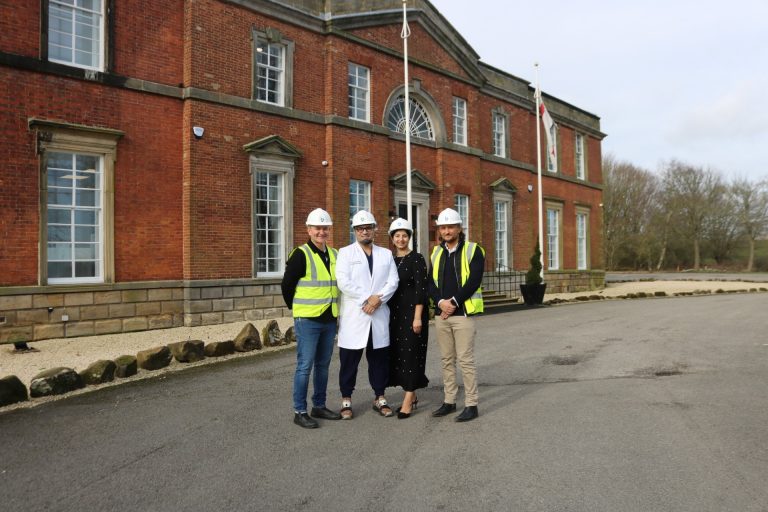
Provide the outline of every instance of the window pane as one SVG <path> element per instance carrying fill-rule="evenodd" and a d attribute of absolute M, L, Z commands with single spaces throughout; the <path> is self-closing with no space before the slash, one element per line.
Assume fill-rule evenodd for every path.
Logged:
<path fill-rule="evenodd" d="M 98 195 L 95 191 L 81 190 L 76 190 L 76 206 L 99 206 L 98 201 Z"/>
<path fill-rule="evenodd" d="M 72 277 L 72 263 L 68 262 L 48 262 L 48 278 L 68 278 Z"/>
<path fill-rule="evenodd" d="M 97 262 L 87 262 L 89 261 L 81 262 L 79 261 L 75 263 L 75 277 L 95 277 L 97 274 Z"/>
<path fill-rule="evenodd" d="M 96 211 L 92 210 L 75 210 L 75 223 L 79 225 L 97 225 L 97 215 Z"/>
<path fill-rule="evenodd" d="M 71 224 L 71 210 L 67 209 L 48 209 L 47 215 L 49 224 Z"/>
<path fill-rule="evenodd" d="M 91 226 L 75 226 L 75 241 L 80 242 L 98 242 L 98 233 L 95 227 Z"/>
<path fill-rule="evenodd" d="M 75 258 L 78 260 L 93 260 L 97 259 L 97 244 L 75 244 Z"/>
<path fill-rule="evenodd" d="M 48 242 L 66 242 L 71 241 L 71 226 L 48 226 Z"/>
<path fill-rule="evenodd" d="M 72 256 L 71 244 L 67 243 L 48 243 L 47 245 L 48 257 L 49 261 L 60 260 L 64 260 L 68 261 L 71 260 Z"/>

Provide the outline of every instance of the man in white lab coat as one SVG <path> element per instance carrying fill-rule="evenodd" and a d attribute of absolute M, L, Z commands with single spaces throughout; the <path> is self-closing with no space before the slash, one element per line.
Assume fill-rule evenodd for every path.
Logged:
<path fill-rule="evenodd" d="M 373 408 L 383 416 L 392 416 L 393 412 L 384 395 L 388 379 L 389 309 L 386 303 L 396 291 L 399 279 L 391 252 L 373 244 L 376 221 L 372 214 L 364 210 L 356 213 L 351 221 L 357 241 L 339 250 L 336 271 L 337 284 L 341 294 L 341 301 L 338 340 L 340 361 L 339 381 L 342 397 L 341 419 L 352 419 L 351 397 L 355 387 L 358 367 L 364 350 L 368 364 L 369 381 L 374 392 Z"/>

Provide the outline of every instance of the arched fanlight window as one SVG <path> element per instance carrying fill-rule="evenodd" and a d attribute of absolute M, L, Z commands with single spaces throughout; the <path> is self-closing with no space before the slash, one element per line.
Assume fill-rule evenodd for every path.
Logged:
<path fill-rule="evenodd" d="M 425 108 L 417 101 L 411 97 L 409 98 L 410 110 L 410 130 L 411 136 L 423 139 L 431 140 L 435 139 L 432 122 Z M 405 105 L 404 96 L 400 95 L 392 104 L 386 116 L 386 126 L 391 130 L 405 134 Z"/>

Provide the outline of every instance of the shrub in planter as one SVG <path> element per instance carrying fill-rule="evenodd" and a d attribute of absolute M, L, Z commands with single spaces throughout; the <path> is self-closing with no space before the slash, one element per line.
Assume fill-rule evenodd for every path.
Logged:
<path fill-rule="evenodd" d="M 522 295 L 526 305 L 542 305 L 547 283 L 543 283 L 541 275 L 542 268 L 541 261 L 541 250 L 537 241 L 534 252 L 530 259 L 530 267 L 526 274 L 525 283 L 520 285 Z"/>

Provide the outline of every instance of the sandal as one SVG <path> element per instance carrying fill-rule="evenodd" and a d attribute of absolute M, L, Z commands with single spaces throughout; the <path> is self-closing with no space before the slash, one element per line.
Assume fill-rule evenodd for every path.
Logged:
<path fill-rule="evenodd" d="M 342 401 L 342 407 L 340 411 L 342 421 L 343 420 L 351 420 L 353 417 L 353 413 L 351 407 L 351 399 L 345 398 Z"/>
<path fill-rule="evenodd" d="M 385 417 L 389 417 L 393 415 L 393 412 L 386 399 L 383 395 L 375 399 L 373 403 L 373 410 L 377 411 L 380 414 Z"/>

